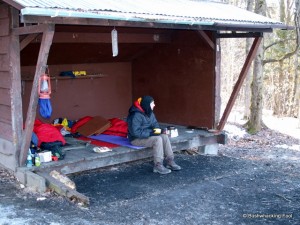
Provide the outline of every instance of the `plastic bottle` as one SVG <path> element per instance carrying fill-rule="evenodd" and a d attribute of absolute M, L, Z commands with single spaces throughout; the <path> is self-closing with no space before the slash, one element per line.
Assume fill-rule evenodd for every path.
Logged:
<path fill-rule="evenodd" d="M 28 153 L 27 160 L 27 164 L 26 162 L 27 167 L 32 167 L 33 166 L 31 153 L 30 148 Z"/>
<path fill-rule="evenodd" d="M 36 148 L 34 144 L 32 143 L 31 142 L 30 151 L 32 159 L 32 164 L 35 165 L 35 160 Z"/>
<path fill-rule="evenodd" d="M 37 166 L 37 167 L 41 165 L 40 158 L 38 154 L 36 152 L 35 157 L 35 166 Z"/>

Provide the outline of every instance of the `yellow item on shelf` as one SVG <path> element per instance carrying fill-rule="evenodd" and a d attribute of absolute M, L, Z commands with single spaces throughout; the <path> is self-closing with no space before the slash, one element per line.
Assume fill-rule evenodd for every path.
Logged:
<path fill-rule="evenodd" d="M 83 76 L 87 75 L 86 71 L 73 71 L 73 74 L 76 76 Z"/>
<path fill-rule="evenodd" d="M 62 126 L 67 127 L 68 127 L 68 120 L 65 118 L 64 118 L 61 124 Z"/>

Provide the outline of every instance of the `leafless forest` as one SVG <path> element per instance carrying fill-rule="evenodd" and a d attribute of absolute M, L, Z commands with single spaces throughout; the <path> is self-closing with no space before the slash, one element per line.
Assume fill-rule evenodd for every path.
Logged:
<path fill-rule="evenodd" d="M 257 57 L 262 57 L 261 64 L 262 72 L 251 68 L 233 109 L 242 111 L 246 119 L 251 119 L 251 113 L 255 114 L 267 111 L 277 116 L 298 117 L 300 127 L 300 84 L 299 71 L 300 67 L 299 62 L 300 57 L 299 50 L 299 17 L 300 11 L 299 4 L 300 0 L 225 0 L 224 2 L 261 14 L 293 27 L 295 29 L 287 30 L 276 30 L 272 33 L 265 33 L 262 48 L 262 55 Z M 222 83 L 221 89 L 222 105 L 226 105 L 246 57 L 247 52 L 253 41 L 252 39 L 221 39 L 222 57 L 221 75 Z M 261 79 L 262 87 L 261 99 L 262 103 L 262 108 L 261 112 L 254 110 L 251 106 L 251 94 L 255 90 L 253 86 L 260 82 L 253 82 L 255 79 Z"/>

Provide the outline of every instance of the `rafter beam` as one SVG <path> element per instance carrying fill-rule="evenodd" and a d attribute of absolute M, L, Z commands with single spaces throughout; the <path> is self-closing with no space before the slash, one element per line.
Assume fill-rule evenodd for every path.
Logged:
<path fill-rule="evenodd" d="M 205 40 L 208 45 L 213 49 L 215 49 L 215 44 L 209 36 L 202 30 L 199 30 L 197 31 L 201 38 Z"/>
<path fill-rule="evenodd" d="M 12 29 L 12 33 L 15 35 L 23 35 L 37 33 L 42 33 L 46 30 L 47 30 L 49 25 L 47 24 L 42 24 L 38 25 L 33 25 L 21 27 L 15 28 Z"/>
<path fill-rule="evenodd" d="M 111 43 L 111 33 L 90 33 L 68 32 L 55 32 L 54 38 L 53 39 L 53 43 Z M 171 36 L 166 34 L 145 34 L 125 33 L 118 33 L 118 42 L 121 43 L 170 43 L 171 41 Z M 41 37 L 37 37 L 39 38 L 36 38 L 36 42 L 40 42 L 41 41 Z"/>
<path fill-rule="evenodd" d="M 263 33 L 257 32 L 240 33 L 235 32 L 231 32 L 229 33 L 218 33 L 216 34 L 216 38 L 249 38 L 262 37 L 263 35 Z"/>
<path fill-rule="evenodd" d="M 21 41 L 20 46 L 20 51 L 21 51 L 30 43 L 40 34 L 31 34 L 27 36 Z"/>

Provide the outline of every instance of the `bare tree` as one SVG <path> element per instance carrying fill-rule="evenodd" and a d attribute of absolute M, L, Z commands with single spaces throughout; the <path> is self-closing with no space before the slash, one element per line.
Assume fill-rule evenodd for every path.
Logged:
<path fill-rule="evenodd" d="M 251 87 L 251 101 L 250 114 L 250 118 L 246 125 L 249 133 L 255 133 L 261 130 L 262 124 L 262 118 L 263 100 L 262 102 L 263 94 L 263 66 L 262 62 L 264 57 L 263 44 L 261 44 L 258 49 L 257 55 L 254 61 L 253 74 L 253 79 Z M 265 16 L 266 14 L 266 1 L 264 0 L 256 0 L 255 3 L 255 12 L 258 14 Z"/>
<path fill-rule="evenodd" d="M 253 77 L 253 73 L 252 68 L 250 68 L 247 75 L 245 82 L 244 95 L 244 101 L 245 105 L 244 110 L 244 119 L 249 120 L 250 116 L 250 112 L 251 94 L 250 96 L 251 90 L 251 84 Z M 247 10 L 249 11 L 253 11 L 254 5 L 254 0 L 248 0 L 247 3 Z M 250 47 L 252 43 L 252 39 L 248 38 L 246 40 L 246 55 L 248 55 Z"/>
<path fill-rule="evenodd" d="M 296 104 L 297 96 L 298 82 L 297 67 L 295 63 L 293 65 L 293 57 L 296 61 L 299 48 L 299 32 L 291 31 L 283 31 L 279 30 L 275 32 L 276 34 L 277 40 L 272 42 L 264 48 L 266 57 L 263 61 L 264 67 L 272 68 L 272 72 L 268 74 L 272 81 L 274 92 L 270 93 L 272 99 L 268 102 L 272 102 L 271 106 L 274 115 L 280 115 L 295 116 L 297 108 L 298 100 Z M 280 14 L 280 20 L 285 23 L 293 25 L 297 27 L 297 17 L 299 17 L 299 12 L 297 13 L 299 6 L 299 0 L 280 0 L 279 10 Z M 292 13 L 294 8 L 296 9 L 294 14 Z M 294 22 L 292 19 L 294 16 Z"/>
<path fill-rule="evenodd" d="M 300 128 L 300 79 L 298 71 L 300 68 L 298 61 L 298 60 L 300 56 L 299 51 L 297 51 L 297 55 L 295 58 L 295 88 L 295 105 L 299 104 L 298 105 L 298 128 Z M 295 5 L 295 22 L 297 38 L 297 45 L 299 49 L 300 43 L 300 0 L 296 0 Z"/>

